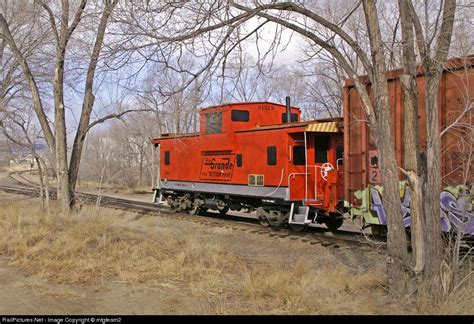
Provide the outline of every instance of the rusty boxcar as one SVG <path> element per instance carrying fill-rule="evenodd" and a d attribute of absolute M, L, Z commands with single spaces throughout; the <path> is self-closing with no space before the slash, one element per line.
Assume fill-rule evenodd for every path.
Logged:
<path fill-rule="evenodd" d="M 440 199 L 443 221 L 443 230 L 449 230 L 450 223 L 462 226 L 467 233 L 474 234 L 474 218 L 472 213 L 473 153 L 473 117 L 472 108 L 474 101 L 474 56 L 461 59 L 453 59 L 445 63 L 439 90 L 439 126 L 442 132 L 441 141 L 442 182 L 444 187 Z M 349 207 L 353 216 L 362 216 L 366 224 L 372 224 L 373 228 L 386 224 L 382 201 L 381 174 L 378 162 L 378 152 L 368 127 L 360 98 L 352 82 L 347 81 L 344 90 L 344 159 L 345 167 L 344 188 L 345 206 Z M 404 113 L 402 101 L 402 93 L 399 78 L 403 70 L 387 72 L 388 88 L 392 119 L 392 132 L 395 143 L 398 165 L 403 166 L 404 156 L 404 146 L 403 131 Z M 426 148 L 425 78 L 420 67 L 417 74 L 420 151 L 424 152 Z M 405 218 L 405 225 L 409 226 L 409 188 L 401 184 L 400 196 Z"/>

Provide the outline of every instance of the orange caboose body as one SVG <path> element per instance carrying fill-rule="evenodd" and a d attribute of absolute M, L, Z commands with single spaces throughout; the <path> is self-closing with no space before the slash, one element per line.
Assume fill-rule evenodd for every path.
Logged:
<path fill-rule="evenodd" d="M 200 113 L 201 123 L 200 134 L 169 134 L 153 140 L 153 144 L 160 147 L 160 173 L 155 190 L 155 201 L 166 199 L 169 205 L 178 210 L 185 210 L 195 214 L 207 209 L 219 210 L 223 214 L 229 210 L 256 209 L 262 224 L 280 226 L 288 221 L 293 228 L 302 228 L 314 221 L 326 224 L 333 229 L 343 224 L 338 209 L 343 203 L 343 136 L 340 128 L 341 118 L 300 122 L 300 109 L 267 102 L 230 104 L 202 109 Z"/>

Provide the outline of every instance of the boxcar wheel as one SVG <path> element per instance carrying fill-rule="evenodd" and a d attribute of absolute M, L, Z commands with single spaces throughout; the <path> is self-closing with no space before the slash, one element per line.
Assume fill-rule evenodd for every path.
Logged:
<path fill-rule="evenodd" d="M 385 225 L 371 224 L 370 226 L 372 233 L 373 236 L 378 237 L 383 237 L 387 235 L 387 228 Z"/>

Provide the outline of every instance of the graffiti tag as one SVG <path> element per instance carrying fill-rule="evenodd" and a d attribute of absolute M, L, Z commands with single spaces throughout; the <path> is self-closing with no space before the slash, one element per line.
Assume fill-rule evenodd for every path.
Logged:
<path fill-rule="evenodd" d="M 442 231 L 447 232 L 454 228 L 455 230 L 468 235 L 474 235 L 474 214 L 471 193 L 463 186 L 448 187 L 443 190 L 440 195 L 440 211 Z M 378 188 L 370 186 L 370 200 L 369 204 L 371 212 L 379 220 L 379 224 L 386 225 L 387 219 L 383 204 L 382 195 Z M 411 225 L 410 210 L 410 206 L 411 190 L 407 185 L 401 198 L 401 204 L 404 226 L 407 227 Z"/>

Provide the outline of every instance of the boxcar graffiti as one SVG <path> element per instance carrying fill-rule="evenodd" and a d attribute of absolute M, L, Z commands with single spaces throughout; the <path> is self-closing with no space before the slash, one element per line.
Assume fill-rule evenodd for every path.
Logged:
<path fill-rule="evenodd" d="M 453 229 L 457 232 L 467 235 L 474 235 L 474 212 L 473 208 L 474 198 L 469 187 L 463 185 L 459 185 L 455 187 L 446 187 L 440 194 L 440 207 L 441 227 L 442 231 L 447 232 Z M 352 208 L 352 216 L 362 216 L 366 225 L 387 225 L 387 219 L 383 204 L 383 188 L 380 186 L 370 186 L 362 190 L 356 192 L 357 199 L 361 199 L 361 208 Z M 404 182 L 400 182 L 400 199 L 404 226 L 408 228 L 411 224 L 410 211 L 410 206 L 411 188 Z"/>

